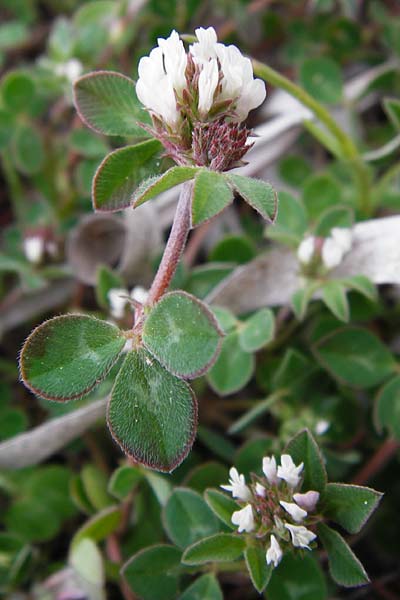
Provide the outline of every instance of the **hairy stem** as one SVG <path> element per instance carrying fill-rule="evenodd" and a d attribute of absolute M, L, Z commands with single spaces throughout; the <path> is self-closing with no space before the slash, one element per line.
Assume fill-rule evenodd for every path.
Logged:
<path fill-rule="evenodd" d="M 172 227 L 168 241 L 156 275 L 149 291 L 148 304 L 154 304 L 164 294 L 170 283 L 174 275 L 185 245 L 190 228 L 191 214 L 190 212 L 193 182 L 187 182 L 183 184 Z"/>
<path fill-rule="evenodd" d="M 350 136 L 347 135 L 332 117 L 327 109 L 323 106 L 299 86 L 267 65 L 258 61 L 253 60 L 254 73 L 266 81 L 286 91 L 298 100 L 305 106 L 310 109 L 313 113 L 325 126 L 337 141 L 341 149 L 342 157 L 347 160 L 352 171 L 355 182 L 358 192 L 358 206 L 361 212 L 367 216 L 371 213 L 370 182 L 370 176 L 368 167 L 363 161 L 357 148 Z"/>

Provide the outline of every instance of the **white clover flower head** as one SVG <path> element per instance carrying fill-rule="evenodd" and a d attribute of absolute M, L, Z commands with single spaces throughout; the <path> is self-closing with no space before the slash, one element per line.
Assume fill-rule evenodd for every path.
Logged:
<path fill-rule="evenodd" d="M 315 249 L 315 244 L 316 240 L 314 236 L 309 236 L 302 240 L 302 241 L 298 247 L 297 252 L 297 256 L 299 261 L 303 264 L 308 265 L 311 261 L 314 255 Z"/>
<path fill-rule="evenodd" d="M 330 270 L 338 266 L 342 261 L 344 254 L 341 245 L 336 242 L 333 238 L 329 237 L 324 242 L 322 248 L 321 255 L 323 264 L 326 269 Z"/>
<path fill-rule="evenodd" d="M 311 549 L 309 545 L 317 536 L 312 532 L 302 525 L 298 526 L 285 523 L 285 527 L 290 533 L 293 546 L 296 547 Z"/>
<path fill-rule="evenodd" d="M 278 484 L 277 467 L 276 460 L 274 456 L 270 457 L 264 457 L 262 465 L 263 472 L 269 483 L 274 484 Z"/>
<path fill-rule="evenodd" d="M 54 69 L 55 73 L 59 76 L 68 79 L 72 83 L 82 74 L 83 68 L 82 62 L 75 58 L 71 58 L 66 62 L 57 64 Z"/>
<path fill-rule="evenodd" d="M 300 522 L 304 520 L 307 516 L 307 514 L 306 510 L 297 505 L 298 504 L 282 501 L 280 501 L 280 504 L 288 514 L 292 517 L 295 522 Z"/>
<path fill-rule="evenodd" d="M 130 296 L 132 299 L 140 303 L 141 304 L 145 304 L 148 298 L 149 292 L 148 290 L 141 286 L 135 286 L 131 291 Z"/>
<path fill-rule="evenodd" d="M 128 302 L 127 298 L 128 294 L 128 290 L 124 288 L 113 288 L 109 290 L 107 295 L 110 306 L 110 313 L 113 318 L 118 319 L 123 318 L 125 312 L 125 308 Z"/>
<path fill-rule="evenodd" d="M 305 493 L 297 493 L 293 495 L 293 498 L 299 507 L 303 509 L 308 512 L 312 512 L 314 511 L 319 500 L 320 494 L 316 491 L 310 490 Z"/>
<path fill-rule="evenodd" d="M 232 523 L 238 527 L 238 532 L 241 533 L 245 531 L 249 533 L 254 530 L 255 524 L 252 507 L 249 503 L 244 508 L 238 511 L 233 512 L 231 519 Z"/>
<path fill-rule="evenodd" d="M 265 496 L 266 498 L 266 493 L 267 491 L 265 487 L 258 482 L 257 482 L 255 486 L 255 491 L 256 495 L 264 498 Z"/>
<path fill-rule="evenodd" d="M 37 235 L 26 237 L 23 242 L 23 249 L 25 256 L 30 263 L 38 265 L 42 261 L 45 249 L 45 243 L 42 237 Z"/>
<path fill-rule="evenodd" d="M 232 467 L 229 472 L 229 485 L 221 485 L 220 487 L 225 490 L 232 493 L 232 498 L 237 498 L 242 501 L 247 502 L 251 500 L 252 498 L 251 492 L 248 486 L 246 485 L 245 478 L 243 474 L 239 474 L 236 468 Z"/>
<path fill-rule="evenodd" d="M 314 428 L 315 433 L 318 435 L 322 435 L 327 432 L 330 426 L 330 422 L 328 420 L 322 419 L 316 423 L 316 424 Z"/>
<path fill-rule="evenodd" d="M 352 231 L 348 228 L 335 227 L 330 231 L 330 236 L 341 248 L 344 255 L 351 250 L 353 237 Z"/>
<path fill-rule="evenodd" d="M 299 484 L 300 480 L 300 474 L 303 469 L 303 463 L 297 466 L 295 465 L 291 456 L 287 454 L 283 454 L 281 457 L 281 464 L 277 470 L 277 474 L 280 479 L 285 480 L 288 485 L 292 488 L 295 488 Z"/>
<path fill-rule="evenodd" d="M 173 31 L 167 39 L 159 38 L 157 47 L 139 61 L 136 91 L 138 99 L 151 114 L 153 121 L 153 129 L 143 124 L 144 128 L 151 131 L 161 142 L 177 164 L 205 166 L 218 171 L 226 170 L 241 165 L 241 158 L 253 144 L 246 144 L 250 132 L 240 125 L 247 117 L 249 112 L 264 101 L 266 94 L 265 86 L 262 80 L 255 79 L 251 61 L 243 56 L 237 47 L 218 43 L 216 31 L 210 27 L 196 29 L 197 42 L 191 45 L 187 54 L 177 32 Z"/>
<path fill-rule="evenodd" d="M 278 566 L 282 558 L 283 554 L 282 550 L 275 536 L 271 533 L 270 540 L 270 545 L 267 551 L 266 556 L 266 561 L 268 565 L 272 563 L 276 567 Z"/>

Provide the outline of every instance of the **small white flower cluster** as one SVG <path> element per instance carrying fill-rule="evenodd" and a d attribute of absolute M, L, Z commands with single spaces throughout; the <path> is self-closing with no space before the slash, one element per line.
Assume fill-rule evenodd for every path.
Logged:
<path fill-rule="evenodd" d="M 251 60 L 244 57 L 236 46 L 218 43 L 216 31 L 210 27 L 196 29 L 197 41 L 190 46 L 187 53 L 177 32 L 173 31 L 167 39 L 159 38 L 157 47 L 152 50 L 149 56 L 141 58 L 138 68 L 139 78 L 136 85 L 137 98 L 151 114 L 152 126 L 140 124 L 164 145 L 167 155 L 179 165 L 190 165 L 205 166 L 213 170 L 221 172 L 243 165 L 242 158 L 253 144 L 247 142 L 251 132 L 242 124 L 249 112 L 264 101 L 266 94 L 265 85 L 261 79 L 254 79 Z"/>
<path fill-rule="evenodd" d="M 302 493 L 297 492 L 300 487 L 302 480 L 303 463 L 296 466 L 289 454 L 283 454 L 278 466 L 275 457 L 264 457 L 262 466 L 264 477 L 260 478 L 253 477 L 253 483 L 247 486 L 244 475 L 238 473 L 235 467 L 231 468 L 229 474 L 229 484 L 219 486 L 223 489 L 231 493 L 233 498 L 246 506 L 232 513 L 231 522 L 238 527 L 238 533 L 245 532 L 249 533 L 257 530 L 257 538 L 267 537 L 269 544 L 266 554 L 266 562 L 276 567 L 280 562 L 286 548 L 290 547 L 311 549 L 309 544 L 316 539 L 316 534 L 304 525 L 311 526 L 316 522 L 315 516 L 308 514 L 314 512 L 319 499 L 319 493 L 312 490 Z"/>
<path fill-rule="evenodd" d="M 138 68 L 139 78 L 136 85 L 137 96 L 143 105 L 171 127 L 174 128 L 183 116 L 181 109 L 184 104 L 188 86 L 188 72 L 192 60 L 196 70 L 197 90 L 197 108 L 200 118 L 205 120 L 213 105 L 228 101 L 233 103 L 232 109 L 238 122 L 245 120 L 250 110 L 254 109 L 264 101 L 266 93 L 264 83 L 259 79 L 254 79 L 252 65 L 250 59 L 244 57 L 236 46 L 227 46 L 217 42 L 217 35 L 213 27 L 196 29 L 197 42 L 190 46 L 188 55 L 177 32 L 173 31 L 167 39 L 159 38 L 157 47 L 152 50 L 149 56 L 141 58 Z"/>
<path fill-rule="evenodd" d="M 319 254 L 323 265 L 326 269 L 330 270 L 338 266 L 342 262 L 344 255 L 350 251 L 352 244 L 352 234 L 351 229 L 336 227 L 331 230 L 329 237 L 324 239 L 318 238 L 311 236 L 306 237 L 300 244 L 297 251 L 297 256 L 300 262 L 304 265 L 309 265 Z"/>
<path fill-rule="evenodd" d="M 125 288 L 113 288 L 109 290 L 107 295 L 110 306 L 110 313 L 113 318 L 118 319 L 122 319 L 125 313 L 126 306 L 130 303 L 130 299 L 131 299 L 143 305 L 146 301 L 148 296 L 148 291 L 144 288 L 140 286 L 137 286 L 132 289 L 131 293 Z"/>
<path fill-rule="evenodd" d="M 82 73 L 83 69 L 83 65 L 79 60 L 75 58 L 70 58 L 67 62 L 63 63 L 59 63 L 54 66 L 54 70 L 55 74 L 66 79 L 72 84 Z"/>
<path fill-rule="evenodd" d="M 37 265 L 42 262 L 45 251 L 45 241 L 42 236 L 36 235 L 32 235 L 25 238 L 23 242 L 23 249 L 26 259 L 31 263 Z"/>

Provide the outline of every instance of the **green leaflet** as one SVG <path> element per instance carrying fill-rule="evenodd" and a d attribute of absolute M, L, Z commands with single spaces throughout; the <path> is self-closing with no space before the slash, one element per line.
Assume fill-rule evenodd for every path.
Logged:
<path fill-rule="evenodd" d="M 98 71 L 83 76 L 77 80 L 74 86 L 74 100 L 77 111 L 84 123 L 97 132 L 107 135 L 126 136 L 147 136 L 146 132 L 138 125 L 138 121 L 148 122 L 149 116 L 137 99 L 134 81 L 119 73 L 110 71 Z"/>
<path fill-rule="evenodd" d="M 130 206 L 136 189 L 142 181 L 159 169 L 160 163 L 158 156 L 161 146 L 157 140 L 151 139 L 132 146 L 128 146 L 116 150 L 107 155 L 99 166 L 94 176 L 92 188 L 92 197 L 95 210 L 100 211 L 116 211 Z"/>
<path fill-rule="evenodd" d="M 172 292 L 163 296 L 159 302 L 153 307 L 145 321 L 143 329 L 143 342 L 147 349 L 171 372 L 180 377 L 189 378 L 197 377 L 206 371 L 215 360 L 219 351 L 222 333 L 214 316 L 205 304 L 194 297 L 184 292 Z"/>
<path fill-rule="evenodd" d="M 20 372 L 25 385 L 34 393 L 50 400 L 63 401 L 78 398 L 86 394 L 98 384 L 107 374 L 119 356 L 125 344 L 125 338 L 118 328 L 104 321 L 84 315 L 64 315 L 45 322 L 34 330 L 27 339 L 23 347 L 20 358 Z"/>
<path fill-rule="evenodd" d="M 138 462 L 157 470 L 170 472 L 175 469 L 187 455 L 193 443 L 197 424 L 197 403 L 194 395 L 188 384 L 165 370 L 158 361 L 149 355 L 143 348 L 128 353 L 115 381 L 108 409 L 108 422 L 112 435 L 124 451 Z"/>

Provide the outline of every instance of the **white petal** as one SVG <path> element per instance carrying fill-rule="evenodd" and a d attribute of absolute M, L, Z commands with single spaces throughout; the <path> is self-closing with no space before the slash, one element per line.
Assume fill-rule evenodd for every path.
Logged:
<path fill-rule="evenodd" d="M 189 50 L 197 64 L 203 65 L 211 59 L 216 58 L 216 53 L 217 35 L 213 27 L 206 28 L 208 29 L 200 28 L 196 29 L 195 31 L 198 41 L 189 47 Z"/>
<path fill-rule="evenodd" d="M 320 495 L 317 491 L 310 490 L 306 493 L 297 493 L 293 495 L 294 500 L 300 507 L 309 512 L 314 511 L 318 502 Z"/>
<path fill-rule="evenodd" d="M 231 520 L 233 524 L 238 526 L 238 532 L 240 533 L 244 531 L 249 532 L 253 531 L 255 527 L 254 517 L 251 505 L 247 504 L 243 509 L 234 512 L 231 517 Z"/>
<path fill-rule="evenodd" d="M 25 256 L 30 263 L 35 264 L 40 263 L 43 257 L 45 246 L 43 238 L 38 236 L 32 236 L 24 239 L 23 244 L 23 248 Z"/>
<path fill-rule="evenodd" d="M 126 305 L 128 301 L 126 297 L 123 297 L 128 295 L 128 290 L 121 288 L 113 288 L 108 291 L 107 295 L 110 305 L 110 312 L 113 317 L 117 319 L 121 319 L 124 315 Z"/>
<path fill-rule="evenodd" d="M 294 463 L 290 455 L 285 454 L 281 456 L 281 466 L 278 467 L 277 473 L 278 477 L 286 481 L 289 486 L 293 488 L 297 486 L 300 481 L 300 474 L 303 468 L 303 463 L 297 466 Z"/>
<path fill-rule="evenodd" d="M 332 269 L 338 266 L 341 262 L 344 254 L 341 245 L 336 242 L 333 238 L 327 238 L 324 242 L 321 253 L 322 259 L 324 266 L 328 269 Z"/>
<path fill-rule="evenodd" d="M 283 501 L 280 501 L 280 504 L 288 514 L 292 517 L 294 521 L 299 522 L 300 522 L 307 516 L 307 512 L 302 508 L 301 508 L 296 504 Z"/>
<path fill-rule="evenodd" d="M 184 46 L 179 37 L 178 33 L 174 30 L 167 39 L 159 38 L 158 43 L 163 52 L 164 60 L 164 65 L 166 73 L 175 90 L 180 94 L 186 85 L 186 79 L 185 74 L 187 63 L 187 57 Z"/>
<path fill-rule="evenodd" d="M 309 543 L 313 541 L 317 537 L 314 533 L 307 529 L 303 526 L 292 525 L 285 523 L 285 527 L 290 533 L 293 546 L 298 547 L 306 548 L 310 550 Z"/>
<path fill-rule="evenodd" d="M 265 497 L 266 495 L 266 489 L 264 486 L 257 482 L 255 488 L 256 494 L 261 497 Z"/>
<path fill-rule="evenodd" d="M 229 485 L 221 485 L 220 487 L 226 491 L 230 492 L 233 498 L 237 498 L 245 502 L 252 500 L 252 495 L 249 488 L 246 484 L 244 475 L 238 473 L 237 469 L 234 467 L 232 467 L 229 472 Z"/>
<path fill-rule="evenodd" d="M 343 253 L 347 253 L 351 249 L 352 243 L 352 231 L 347 228 L 341 228 L 337 227 L 332 229 L 330 233 L 330 237 L 334 239 L 334 240 L 342 249 Z"/>
<path fill-rule="evenodd" d="M 208 113 L 213 104 L 215 91 L 218 84 L 218 65 L 216 60 L 213 59 L 203 65 L 199 78 L 198 86 L 199 92 L 199 97 L 198 106 L 200 113 L 204 116 Z"/>
<path fill-rule="evenodd" d="M 323 435 L 328 430 L 330 426 L 330 422 L 328 420 L 322 419 L 316 423 L 316 424 L 314 428 L 315 433 L 318 435 Z"/>
<path fill-rule="evenodd" d="M 276 461 L 274 456 L 270 457 L 264 457 L 262 467 L 264 473 L 270 484 L 275 484 L 278 482 Z"/>
<path fill-rule="evenodd" d="M 315 236 L 309 236 L 302 241 L 299 246 L 297 250 L 297 256 L 300 262 L 304 264 L 309 264 L 313 257 L 315 249 Z"/>
<path fill-rule="evenodd" d="M 275 536 L 272 534 L 270 537 L 270 546 L 266 554 L 266 561 L 268 565 L 272 563 L 274 564 L 274 567 L 277 567 L 281 560 L 283 554 L 279 544 Z"/>

